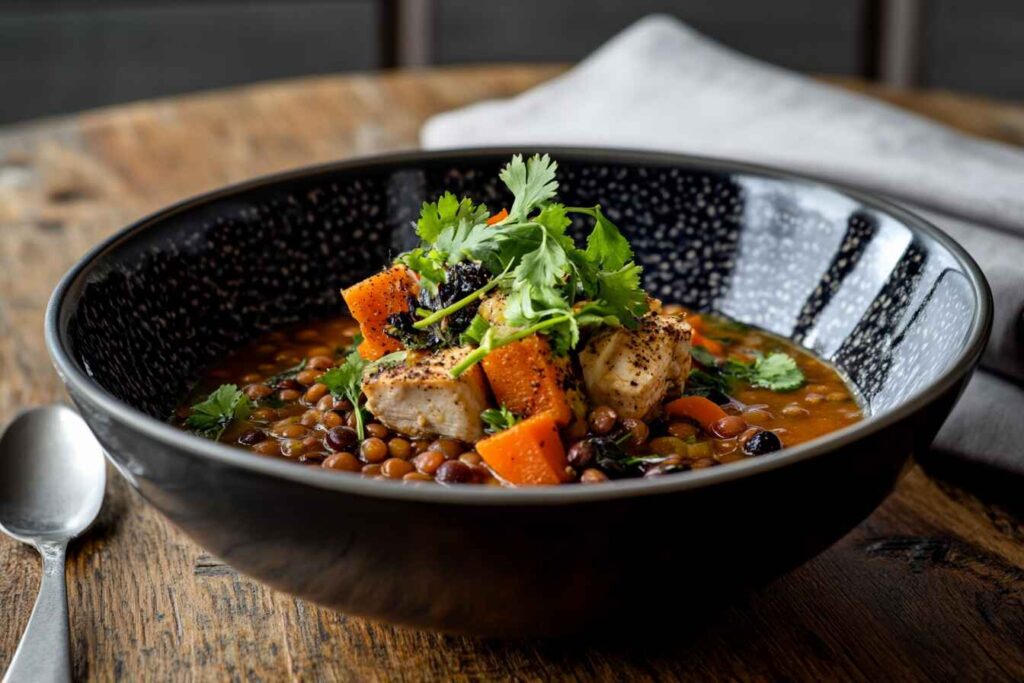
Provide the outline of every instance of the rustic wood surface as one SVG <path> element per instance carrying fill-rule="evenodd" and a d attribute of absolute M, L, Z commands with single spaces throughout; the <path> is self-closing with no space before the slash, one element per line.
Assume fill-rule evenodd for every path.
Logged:
<path fill-rule="evenodd" d="M 567 679 L 902 680 L 953 679 L 1024 680 L 1024 529 L 1019 518 L 950 482 L 935 479 L 915 467 L 881 508 L 828 552 L 731 609 L 695 633 L 652 624 L 650 632 L 671 634 L 658 645 L 589 646 L 586 642 L 499 642 L 433 635 L 345 617 L 266 588 L 216 561 L 153 511 L 111 470 L 107 504 L 97 527 L 71 549 L 68 572 L 75 677 L 102 680 L 258 680 L 295 679 L 396 680 Z M 500 67 L 316 78 L 137 104 L 0 129 L 0 425 L 23 407 L 62 399 L 63 394 L 42 345 L 43 308 L 57 279 L 86 249 L 131 220 L 179 198 L 229 182 L 305 164 L 415 146 L 419 125 L 430 114 L 481 99 L 511 95 L 556 74 L 560 67 Z M 979 135 L 1024 145 L 1024 106 L 1001 105 L 944 93 L 890 92 L 844 80 L 841 84 L 880 96 Z M 31 610 L 38 582 L 38 562 L 34 551 L 0 537 L 0 671 L 6 667 Z"/>

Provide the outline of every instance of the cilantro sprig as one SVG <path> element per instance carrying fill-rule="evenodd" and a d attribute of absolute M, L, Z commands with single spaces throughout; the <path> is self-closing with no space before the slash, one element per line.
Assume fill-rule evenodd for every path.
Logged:
<path fill-rule="evenodd" d="M 334 397 L 348 400 L 351 404 L 356 417 L 356 429 L 359 440 L 365 439 L 365 421 L 366 411 L 360 403 L 362 381 L 365 374 L 380 367 L 404 361 L 407 355 L 405 351 L 392 352 L 375 361 L 368 361 L 362 358 L 358 350 L 362 337 L 357 334 L 353 340 L 352 346 L 341 365 L 326 371 L 317 381 L 323 383 Z"/>
<path fill-rule="evenodd" d="M 214 440 L 218 440 L 229 424 L 235 420 L 244 420 L 250 415 L 252 406 L 249 398 L 233 384 L 224 384 L 209 394 L 206 399 L 191 406 L 190 412 L 186 420 L 186 426 L 195 434 Z"/>
<path fill-rule="evenodd" d="M 781 352 L 772 352 L 767 355 L 755 354 L 753 361 L 746 361 L 733 357 L 721 361 L 700 346 L 694 346 L 691 351 L 692 357 L 700 366 L 692 369 L 687 380 L 685 392 L 692 395 L 728 394 L 735 383 L 741 381 L 749 383 L 752 387 L 768 389 L 777 392 L 793 391 L 800 388 L 806 380 L 804 374 L 793 357 Z"/>
<path fill-rule="evenodd" d="M 482 411 L 480 416 L 486 427 L 487 433 L 494 433 L 508 429 L 518 423 L 521 420 L 503 404 L 498 409 L 493 408 Z"/>
<path fill-rule="evenodd" d="M 435 203 L 424 203 L 415 228 L 423 244 L 395 259 L 418 274 L 421 282 L 431 293 L 444 281 L 446 269 L 465 260 L 480 262 L 495 278 L 460 304 L 468 305 L 497 287 L 505 294 L 504 320 L 513 331 L 499 337 L 479 316 L 459 339 L 479 347 L 451 371 L 456 377 L 493 350 L 536 333 L 546 334 L 555 352 L 563 356 L 578 345 L 582 328 L 610 325 L 636 329 L 640 317 L 648 311 L 647 297 L 641 286 L 641 267 L 633 262 L 633 252 L 624 236 L 599 207 L 567 207 L 553 200 L 558 190 L 557 163 L 547 155 L 535 155 L 527 160 L 516 154 L 498 175 L 515 198 L 507 216 L 489 226 L 485 207 L 447 193 Z M 582 250 L 567 233 L 573 214 L 588 217 L 595 222 Z M 458 310 L 458 304 L 441 311 L 426 312 L 414 327 L 424 329 Z"/>

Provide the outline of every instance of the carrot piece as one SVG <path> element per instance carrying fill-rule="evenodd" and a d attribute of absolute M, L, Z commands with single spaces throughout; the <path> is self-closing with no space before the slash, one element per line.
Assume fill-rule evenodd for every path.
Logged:
<path fill-rule="evenodd" d="M 701 315 L 699 314 L 688 313 L 685 318 L 685 321 L 692 327 L 695 333 L 696 332 L 703 328 L 703 320 Z"/>
<path fill-rule="evenodd" d="M 478 442 L 475 447 L 482 458 L 497 474 L 510 483 L 517 485 L 531 485 L 560 484 L 568 479 L 564 449 L 558 433 L 558 424 L 552 413 L 542 413 L 526 419 L 510 428 Z"/>
<path fill-rule="evenodd" d="M 559 425 L 566 425 L 572 417 L 572 410 L 562 383 L 562 374 L 553 356 L 547 341 L 539 335 L 534 335 L 499 348 L 486 355 L 482 361 L 483 368 L 496 400 L 517 415 L 530 416 L 546 411 L 551 413 Z"/>
<path fill-rule="evenodd" d="M 490 217 L 486 220 L 487 225 L 492 225 L 501 221 L 508 217 L 508 209 L 503 209 L 498 213 Z"/>
<path fill-rule="evenodd" d="M 711 424 L 727 415 L 723 409 L 712 401 L 704 397 L 698 396 L 684 396 L 665 405 L 666 412 L 672 416 L 690 418 L 697 422 L 703 429 L 708 430 Z"/>
<path fill-rule="evenodd" d="M 402 344 L 384 332 L 388 317 L 393 314 L 409 310 L 408 297 L 418 295 L 418 285 L 414 275 L 403 266 L 396 266 L 372 276 L 342 291 L 342 295 L 349 309 L 350 314 L 359 322 L 363 341 L 359 347 L 360 356 L 368 360 L 375 360 L 388 353 L 402 349 Z"/>
<path fill-rule="evenodd" d="M 719 356 L 724 356 L 725 352 L 724 346 L 718 341 L 706 337 L 695 328 L 692 331 L 691 344 L 697 346 L 701 346 L 714 355 Z"/>

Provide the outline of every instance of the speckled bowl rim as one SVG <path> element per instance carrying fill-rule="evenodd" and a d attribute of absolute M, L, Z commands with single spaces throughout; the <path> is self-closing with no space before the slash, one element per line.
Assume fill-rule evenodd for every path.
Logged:
<path fill-rule="evenodd" d="M 45 342 L 58 374 L 69 387 L 114 419 L 150 438 L 204 459 L 301 484 L 358 496 L 426 503 L 480 505 L 552 505 L 581 504 L 639 496 L 667 494 L 712 486 L 784 467 L 831 452 L 862 439 L 909 416 L 949 389 L 975 366 L 985 346 L 992 325 L 993 305 L 991 291 L 978 265 L 957 242 L 926 220 L 888 201 L 853 188 L 801 174 L 743 162 L 681 154 L 637 150 L 530 145 L 403 152 L 354 158 L 291 170 L 238 183 L 179 202 L 135 222 L 97 245 L 66 273 L 52 293 L 45 315 Z M 69 354 L 68 330 L 59 326 L 68 296 L 79 292 L 100 259 L 149 228 L 177 214 L 238 193 L 326 173 L 377 170 L 427 163 L 501 159 L 516 153 L 531 154 L 535 152 L 550 153 L 555 159 L 587 163 L 641 164 L 756 176 L 831 190 L 900 221 L 915 235 L 935 242 L 950 253 L 968 275 L 975 303 L 969 336 L 949 369 L 896 407 L 815 440 L 776 453 L 710 468 L 651 479 L 626 479 L 598 485 L 519 488 L 421 485 L 377 480 L 302 467 L 284 460 L 254 457 L 238 448 L 192 436 L 119 400 L 83 372 Z"/>

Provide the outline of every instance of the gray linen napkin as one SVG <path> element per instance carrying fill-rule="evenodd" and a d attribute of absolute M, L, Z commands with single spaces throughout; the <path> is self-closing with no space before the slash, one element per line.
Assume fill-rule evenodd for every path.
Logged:
<path fill-rule="evenodd" d="M 425 148 L 512 144 L 573 144 L 683 152 L 764 163 L 856 185 L 898 198 L 951 234 L 976 258 L 993 288 L 997 318 L 982 366 L 1024 383 L 1024 151 L 976 139 L 891 106 L 758 61 L 715 43 L 669 16 L 654 15 L 635 23 L 565 74 L 509 100 L 483 103 L 433 117 L 425 126 L 420 137 Z M 936 442 L 936 449 L 1024 473 L 1024 388 L 983 373 L 975 379 Z"/>

